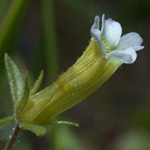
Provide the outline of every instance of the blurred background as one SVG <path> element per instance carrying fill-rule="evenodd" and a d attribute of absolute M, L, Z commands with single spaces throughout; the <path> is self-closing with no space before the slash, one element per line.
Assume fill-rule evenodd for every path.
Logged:
<path fill-rule="evenodd" d="M 121 23 L 123 30 L 123 34 L 134 31 L 139 33 L 143 37 L 145 49 L 138 52 L 138 57 L 135 63 L 131 65 L 124 65 L 118 69 L 116 73 L 100 88 L 85 100 L 61 115 L 75 120 L 81 124 L 79 128 L 61 125 L 52 126 L 44 137 L 37 137 L 33 134 L 27 131 L 23 132 L 18 142 L 14 148 L 16 150 L 104 150 L 150 150 L 150 61 L 150 46 L 149 42 L 150 36 L 150 0 L 72 0 L 0 0 L 0 118 L 12 115 L 13 111 L 13 105 L 12 101 L 4 63 L 4 53 L 8 53 L 24 73 L 27 69 L 30 74 L 30 82 L 33 83 L 38 76 L 41 70 L 45 71 L 44 81 L 41 89 L 49 85 L 57 79 L 58 75 L 67 70 L 77 60 L 88 45 L 90 38 L 90 28 L 96 15 L 102 16 L 104 12 L 107 18 L 111 18 Z M 0 129 L 0 150 L 4 146 L 10 135 L 13 127 L 10 125 Z"/>

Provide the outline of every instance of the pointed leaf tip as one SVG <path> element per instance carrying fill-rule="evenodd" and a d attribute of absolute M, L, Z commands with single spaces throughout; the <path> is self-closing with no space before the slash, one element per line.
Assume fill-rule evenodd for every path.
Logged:
<path fill-rule="evenodd" d="M 32 89 L 31 90 L 30 95 L 34 95 L 36 93 L 40 86 L 42 82 L 44 74 L 44 71 L 42 70 L 39 76 Z"/>
<path fill-rule="evenodd" d="M 14 104 L 16 104 L 18 100 L 22 97 L 23 92 L 23 88 L 24 82 L 22 78 L 22 76 L 18 68 L 11 58 L 9 57 L 7 53 L 5 53 L 5 66 L 6 68 L 9 81 L 11 92 L 13 98 Z"/>
<path fill-rule="evenodd" d="M 57 118 L 59 117 L 56 118 L 50 121 L 52 122 L 50 123 L 59 124 L 72 125 L 72 126 L 79 127 L 80 126 L 79 123 L 76 122 L 76 121 L 64 118 Z"/>
<path fill-rule="evenodd" d="M 63 121 L 55 121 L 56 124 L 60 124 L 71 125 L 77 127 L 81 126 L 79 124 L 75 122 L 62 120 Z"/>
<path fill-rule="evenodd" d="M 4 55 L 5 60 L 7 58 L 8 54 L 6 52 Z"/>

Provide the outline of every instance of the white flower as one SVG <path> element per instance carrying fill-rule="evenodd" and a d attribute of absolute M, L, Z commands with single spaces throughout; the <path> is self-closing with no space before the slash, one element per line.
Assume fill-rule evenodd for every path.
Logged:
<path fill-rule="evenodd" d="M 122 28 L 119 22 L 117 22 L 111 19 L 105 20 L 105 15 L 103 14 L 102 18 L 102 22 L 101 31 L 99 28 L 99 24 L 100 20 L 99 16 L 96 16 L 95 19 L 94 23 L 91 28 L 91 34 L 92 36 L 96 41 L 99 46 L 103 57 L 107 58 L 105 59 L 110 59 L 118 61 L 124 63 L 129 64 L 134 63 L 137 57 L 136 51 L 140 50 L 144 48 L 144 46 L 141 46 L 143 40 L 138 33 L 132 32 L 128 33 L 121 37 L 122 32 Z"/>

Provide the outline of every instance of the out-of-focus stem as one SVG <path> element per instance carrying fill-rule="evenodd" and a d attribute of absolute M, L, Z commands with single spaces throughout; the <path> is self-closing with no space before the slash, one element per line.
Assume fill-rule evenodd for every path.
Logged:
<path fill-rule="evenodd" d="M 54 11 L 53 0 L 42 0 L 43 12 L 43 21 L 44 35 L 45 51 L 48 71 L 48 77 L 49 75 L 50 82 L 52 82 L 56 79 L 58 72 L 58 61 L 57 50 L 56 33 L 55 22 Z"/>
<path fill-rule="evenodd" d="M 11 3 L 11 4 L 8 9 L 8 11 L 7 11 L 5 16 L 4 17 L 4 18 L 0 24 L 0 50 L 2 50 L 3 45 L 6 41 L 10 32 L 13 30 L 14 25 L 19 17 L 20 17 L 22 11 L 24 7 L 27 3 L 30 0 L 13 0 Z"/>
<path fill-rule="evenodd" d="M 17 123 L 16 126 L 10 139 L 8 142 L 8 143 L 5 150 L 12 150 L 13 146 L 15 143 L 17 139 L 20 129 L 20 128 Z"/>

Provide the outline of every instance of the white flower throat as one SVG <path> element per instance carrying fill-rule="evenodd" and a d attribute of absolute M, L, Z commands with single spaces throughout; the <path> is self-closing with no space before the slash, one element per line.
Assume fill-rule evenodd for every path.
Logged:
<path fill-rule="evenodd" d="M 107 40 L 106 42 L 103 36 L 99 37 L 101 38 L 102 43 L 104 46 L 106 50 L 105 55 L 106 55 L 114 49 L 110 49 L 112 48 L 108 45 Z"/>

